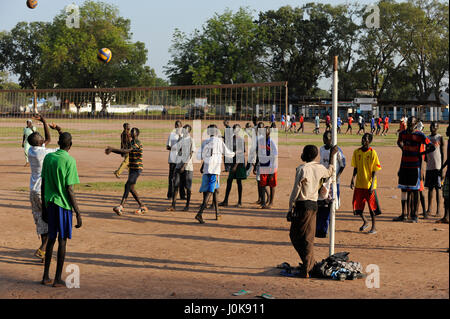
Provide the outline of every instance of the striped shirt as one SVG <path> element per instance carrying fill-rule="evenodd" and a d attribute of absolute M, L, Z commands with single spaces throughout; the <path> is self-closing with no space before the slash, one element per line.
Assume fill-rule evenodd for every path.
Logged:
<path fill-rule="evenodd" d="M 431 143 L 424 133 L 417 131 L 409 133 L 405 130 L 400 132 L 398 138 L 398 142 L 403 142 L 402 154 L 401 163 L 401 168 L 420 168 L 422 164 L 423 158 L 420 154 L 423 150 L 422 145 L 427 145 Z"/>
<path fill-rule="evenodd" d="M 143 156 L 143 146 L 139 140 L 132 140 L 131 145 L 131 151 L 129 154 L 129 169 L 132 170 L 142 170 L 143 168 L 143 160 L 142 162 Z"/>

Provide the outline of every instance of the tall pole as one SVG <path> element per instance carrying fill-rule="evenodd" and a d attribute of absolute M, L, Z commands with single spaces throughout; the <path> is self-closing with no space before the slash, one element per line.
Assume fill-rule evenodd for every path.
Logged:
<path fill-rule="evenodd" d="M 333 79 L 332 102 L 332 146 L 337 145 L 337 128 L 338 106 L 338 56 L 334 56 L 333 71 Z M 334 254 L 335 238 L 335 215 L 337 203 L 337 191 L 336 170 L 335 171 L 332 177 L 333 201 L 332 200 L 330 215 L 330 241 L 329 254 L 330 256 Z M 332 159 L 332 163 L 334 166 L 336 168 L 337 156 L 338 155 L 334 155 Z"/>

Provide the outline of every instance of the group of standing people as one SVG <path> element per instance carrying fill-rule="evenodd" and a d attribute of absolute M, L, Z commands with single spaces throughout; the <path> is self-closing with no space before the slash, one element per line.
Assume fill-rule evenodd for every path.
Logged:
<path fill-rule="evenodd" d="M 167 141 L 169 172 L 167 199 L 171 200 L 170 211 L 175 210 L 178 195 L 187 202 L 183 210 L 188 212 L 192 193 L 193 165 L 194 155 L 201 163 L 202 182 L 199 190 L 204 196 L 195 218 L 198 223 L 204 224 L 203 214 L 211 199 L 218 220 L 220 215 L 218 206 L 227 207 L 234 179 L 238 187 L 238 207 L 242 206 L 243 182 L 252 170 L 256 178 L 259 208 L 271 208 L 274 201 L 278 169 L 278 146 L 271 134 L 277 125 L 266 126 L 255 118 L 252 124 L 248 122 L 243 130 L 238 123 L 230 126 L 228 121 L 224 121 L 225 134 L 221 135 L 219 128 L 213 123 L 209 127 L 198 151 L 191 136 L 192 126 L 177 121 Z M 34 255 L 45 262 L 42 285 L 52 284 L 56 287 L 64 285 L 61 275 L 65 257 L 66 243 L 72 236 L 72 211 L 76 214 L 77 228 L 81 227 L 82 221 L 73 188 L 79 181 L 75 159 L 68 154 L 72 144 L 72 136 L 53 123 L 48 125 L 42 115 L 34 118 L 43 123 L 45 139 L 27 121 L 27 129 L 33 131 L 25 138 L 29 146 L 27 157 L 31 167 L 30 188 L 30 201 L 38 235 L 41 237 L 41 245 Z M 287 219 L 291 222 L 290 239 L 302 262 L 301 277 L 309 277 L 314 265 L 314 237 L 326 238 L 332 206 L 339 207 L 340 177 L 346 166 L 346 158 L 341 149 L 332 143 L 331 126 L 323 135 L 323 146 L 319 149 L 313 145 L 304 146 L 301 156 L 303 162 L 296 170 L 294 185 L 290 195 Z M 429 190 L 427 211 L 423 214 L 426 219 L 430 213 L 434 191 L 437 203 L 436 217 L 440 215 L 439 202 L 441 185 L 444 199 L 445 213 L 439 223 L 449 223 L 449 195 L 450 181 L 448 168 L 442 184 L 443 170 L 447 167 L 450 149 L 447 144 L 447 158 L 444 162 L 444 140 L 438 133 L 438 123 L 432 122 L 430 126 L 431 133 L 428 137 L 418 129 L 418 120 L 413 116 L 408 118 L 404 129 L 398 132 L 397 146 L 403 151 L 398 176 L 398 186 L 402 191 L 402 215 L 393 220 L 399 221 L 408 220 L 418 223 L 418 210 L 421 192 L 426 186 Z M 376 216 L 381 214 L 377 193 L 377 172 L 382 169 L 377 153 L 371 146 L 373 132 L 363 134 L 360 147 L 353 152 L 351 163 L 353 170 L 350 187 L 353 191 L 352 207 L 354 215 L 362 217 L 363 223 L 359 230 L 363 231 L 370 226 L 363 213 L 367 202 L 372 222 L 369 234 L 376 234 Z M 105 154 L 116 153 L 124 157 L 121 165 L 114 173 L 119 179 L 123 169 L 128 168 L 128 178 L 120 204 L 113 209 L 116 214 L 122 215 L 124 205 L 130 192 L 140 207 L 135 213 L 141 215 L 148 211 L 136 192 L 135 185 L 143 169 L 143 146 L 139 139 L 139 129 L 124 122 L 120 149 L 105 148 Z M 57 238 L 59 243 L 55 280 L 50 280 L 49 273 L 52 251 Z M 228 174 L 225 196 L 222 202 L 218 201 L 222 161 Z M 45 148 L 51 141 L 49 127 L 59 132 L 58 149 Z M 245 135 L 251 144 L 246 164 Z M 330 177 L 336 172 L 336 190 Z M 426 174 L 423 173 L 423 162 L 426 162 Z M 331 161 L 336 154 L 336 167 Z M 450 137 L 450 128 L 447 127 L 446 136 Z M 319 154 L 321 161 L 316 161 Z"/>

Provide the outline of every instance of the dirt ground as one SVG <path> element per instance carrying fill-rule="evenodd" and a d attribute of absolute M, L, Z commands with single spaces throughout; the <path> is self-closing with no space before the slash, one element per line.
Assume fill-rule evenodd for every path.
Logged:
<path fill-rule="evenodd" d="M 380 288 L 367 288 L 365 279 L 341 282 L 329 280 L 289 278 L 280 276 L 275 266 L 285 261 L 295 266 L 300 260 L 289 240 L 289 224 L 285 218 L 289 198 L 295 174 L 295 169 L 300 163 L 301 146 L 280 145 L 279 178 L 274 208 L 268 210 L 256 210 L 256 186 L 253 174 L 244 184 L 243 208 L 222 208 L 223 218 L 216 222 L 212 209 L 204 214 L 206 224 L 200 225 L 193 219 L 201 201 L 198 182 L 193 184 L 193 195 L 190 212 L 167 212 L 166 188 L 139 193 L 151 211 L 143 217 L 130 213 L 137 207 L 131 196 L 126 207 L 127 214 L 120 217 L 112 213 L 112 207 L 119 203 L 123 191 L 83 191 L 77 193 L 83 218 L 83 228 L 73 230 L 73 238 L 68 242 L 65 266 L 76 264 L 80 270 L 80 289 L 57 289 L 40 285 L 44 266 L 32 255 L 39 245 L 31 212 L 28 191 L 24 191 L 29 184 L 30 168 L 23 167 L 24 159 L 22 148 L 0 147 L 0 191 L 0 298 L 149 298 L 156 299 L 253 298 L 263 293 L 269 293 L 278 299 L 339 298 L 353 299 L 380 298 L 449 298 L 449 225 L 436 224 L 437 216 L 426 220 L 420 219 L 418 224 L 393 222 L 392 218 L 400 214 L 400 192 L 397 188 L 397 172 L 400 159 L 400 150 L 393 146 L 376 147 L 382 166 L 378 176 L 378 194 L 383 214 L 377 218 L 377 234 L 371 235 L 358 230 L 362 222 L 351 213 L 352 192 L 349 186 L 352 171 L 350 164 L 352 152 L 359 145 L 356 141 L 354 146 L 342 146 L 348 165 L 342 176 L 341 195 L 341 207 L 336 216 L 336 252 L 348 251 L 351 260 L 361 262 L 364 268 L 371 264 L 378 265 L 380 272 Z M 106 156 L 101 148 L 75 147 L 69 153 L 76 159 L 81 183 L 118 181 L 112 173 L 120 163 L 120 156 Z M 163 147 L 144 145 L 144 172 L 140 180 L 166 180 L 168 175 L 167 152 Z M 329 239 L 316 238 L 315 251 L 316 260 L 328 257 Z M 232 293 L 241 289 L 251 290 L 252 294 L 242 297 L 232 297 Z M 237 190 L 234 184 L 229 203 L 236 204 Z M 222 175 L 220 201 L 224 196 L 226 175 Z M 194 178 L 200 178 L 199 164 L 195 164 Z M 55 258 L 50 269 L 53 276 L 56 266 Z M 302 140 L 307 141 L 313 137 L 309 132 Z M 126 174 L 120 179 L 125 184 Z M 180 210 L 184 202 L 179 201 Z M 68 275 L 63 271 L 63 279 Z"/>

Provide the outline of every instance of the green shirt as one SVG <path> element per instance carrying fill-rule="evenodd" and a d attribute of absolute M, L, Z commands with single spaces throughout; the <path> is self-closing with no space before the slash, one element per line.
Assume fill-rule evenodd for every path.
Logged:
<path fill-rule="evenodd" d="M 143 147 L 139 140 L 133 140 L 131 143 L 131 151 L 129 154 L 129 169 L 136 170 L 142 170 L 143 168 L 143 160 L 142 162 L 143 154 Z"/>
<path fill-rule="evenodd" d="M 44 159 L 41 175 L 44 182 L 44 194 L 45 206 L 48 206 L 48 203 L 51 202 L 60 207 L 69 210 L 73 210 L 69 200 L 69 196 L 67 190 L 67 186 L 80 183 L 77 171 L 76 162 L 74 158 L 68 154 L 68 152 L 64 150 L 57 150 L 56 152 L 48 154 Z"/>

